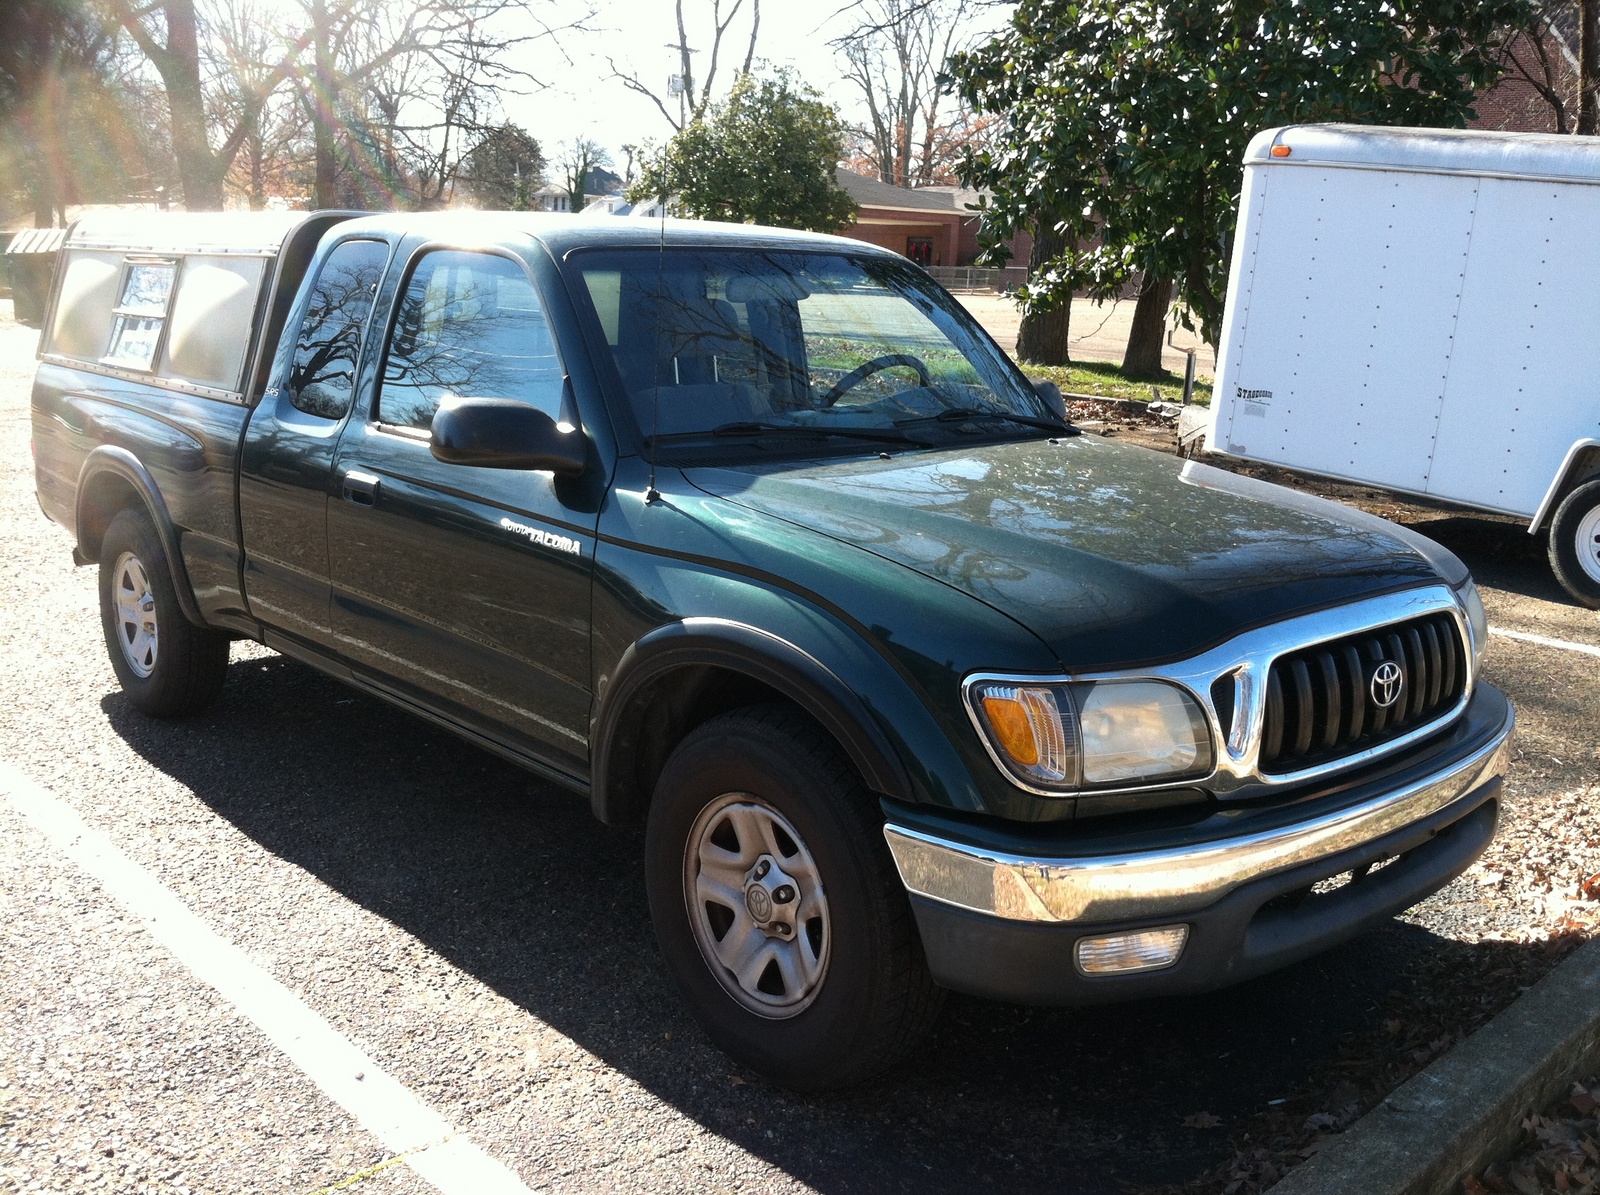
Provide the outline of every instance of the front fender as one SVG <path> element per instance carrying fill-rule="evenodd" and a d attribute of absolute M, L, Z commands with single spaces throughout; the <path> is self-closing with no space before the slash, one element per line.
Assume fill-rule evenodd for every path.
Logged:
<path fill-rule="evenodd" d="M 691 617 L 654 628 L 628 647 L 620 659 L 596 713 L 592 735 L 594 768 L 591 798 L 596 816 L 608 823 L 628 819 L 644 795 L 632 792 L 625 778 L 615 775 L 615 759 L 631 757 L 635 745 L 629 740 L 641 730 L 637 717 L 640 696 L 668 673 L 687 667 L 713 667 L 742 674 L 783 693 L 809 713 L 842 745 L 866 785 L 877 793 L 911 801 L 911 783 L 893 748 L 862 699 L 835 672 L 806 650 L 771 632 L 721 617 Z"/>

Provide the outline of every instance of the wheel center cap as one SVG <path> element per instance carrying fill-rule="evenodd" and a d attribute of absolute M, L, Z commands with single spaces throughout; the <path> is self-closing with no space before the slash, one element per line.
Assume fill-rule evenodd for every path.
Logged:
<path fill-rule="evenodd" d="M 744 896 L 745 906 L 752 919 L 766 932 L 783 938 L 794 932 L 792 923 L 794 906 L 799 894 L 796 882 L 781 870 L 773 856 L 763 855 L 747 875 Z"/>
<path fill-rule="evenodd" d="M 772 904 L 770 893 L 759 884 L 753 884 L 747 889 L 745 898 L 747 907 L 752 917 L 758 922 L 763 924 L 771 918 Z"/>

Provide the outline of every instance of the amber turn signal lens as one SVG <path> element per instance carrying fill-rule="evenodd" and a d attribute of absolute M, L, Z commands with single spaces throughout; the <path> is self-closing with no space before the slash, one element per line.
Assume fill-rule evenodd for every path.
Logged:
<path fill-rule="evenodd" d="M 1291 156 L 1291 147 L 1287 145 L 1274 145 L 1270 150 L 1271 156 L 1281 158 Z"/>
<path fill-rule="evenodd" d="M 983 706 L 998 746 L 1017 763 L 1030 767 L 1038 764 L 1039 752 L 1027 712 L 1019 701 L 1014 698 L 990 695 L 983 698 Z"/>

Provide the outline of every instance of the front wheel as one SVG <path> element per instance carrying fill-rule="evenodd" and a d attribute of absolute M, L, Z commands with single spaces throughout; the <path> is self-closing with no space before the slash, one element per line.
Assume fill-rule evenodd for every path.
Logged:
<path fill-rule="evenodd" d="M 1578 485 L 1559 505 L 1550 525 L 1549 556 L 1552 569 L 1564 589 L 1579 602 L 1590 608 L 1600 608 L 1600 478 Z"/>
<path fill-rule="evenodd" d="M 174 717 L 201 711 L 214 701 L 225 678 L 229 648 L 228 636 L 196 626 L 184 616 L 178 602 L 165 552 L 150 517 L 139 511 L 123 510 L 113 519 L 101 542 L 99 589 L 102 624 L 111 664 L 132 705 L 153 717 Z"/>
<path fill-rule="evenodd" d="M 831 741 L 797 712 L 775 706 L 734 711 L 707 722 L 687 736 L 670 758 L 657 786 L 647 828 L 646 877 L 652 917 L 667 966 L 695 1017 L 724 1052 L 781 1085 L 811 1091 L 846 1086 L 884 1069 L 909 1052 L 936 1017 L 942 992 L 932 984 L 903 888 L 888 854 L 876 805 Z"/>

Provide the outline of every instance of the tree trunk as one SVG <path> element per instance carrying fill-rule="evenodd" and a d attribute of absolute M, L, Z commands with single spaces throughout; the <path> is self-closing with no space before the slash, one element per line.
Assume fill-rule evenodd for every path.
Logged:
<path fill-rule="evenodd" d="M 1600 0 L 1580 0 L 1579 109 L 1576 132 L 1580 135 L 1594 135 L 1600 132 Z"/>
<path fill-rule="evenodd" d="M 249 165 L 250 191 L 250 210 L 264 210 L 266 206 L 264 168 L 265 148 L 258 122 L 245 142 Z"/>
<path fill-rule="evenodd" d="M 216 160 L 207 138 L 207 124 L 200 77 L 197 24 L 193 0 L 169 0 L 163 5 L 168 37 L 165 59 L 157 64 L 165 85 L 171 119 L 172 146 L 188 211 L 220 210 L 223 206 L 222 183 Z"/>
<path fill-rule="evenodd" d="M 314 0 L 311 6 L 313 33 L 314 73 L 312 89 L 311 117 L 314 136 L 314 176 L 312 202 L 313 209 L 330 209 L 338 206 L 334 133 L 336 114 L 337 92 L 332 60 L 330 23 L 325 0 Z"/>
<path fill-rule="evenodd" d="M 1122 368 L 1125 374 L 1136 377 L 1154 376 L 1163 372 L 1162 353 L 1165 319 L 1173 287 L 1171 280 L 1154 278 L 1147 274 L 1142 279 Z"/>
<path fill-rule="evenodd" d="M 1057 305 L 1048 310 L 1036 310 L 1031 303 L 1023 314 L 1017 342 L 1017 356 L 1020 361 L 1046 365 L 1067 365 L 1070 360 L 1069 334 L 1071 310 L 1071 293 L 1059 298 Z M 1050 262 L 1062 256 L 1067 250 L 1066 238 L 1045 221 L 1038 221 L 1029 258 L 1029 275 L 1032 279 Z"/>

